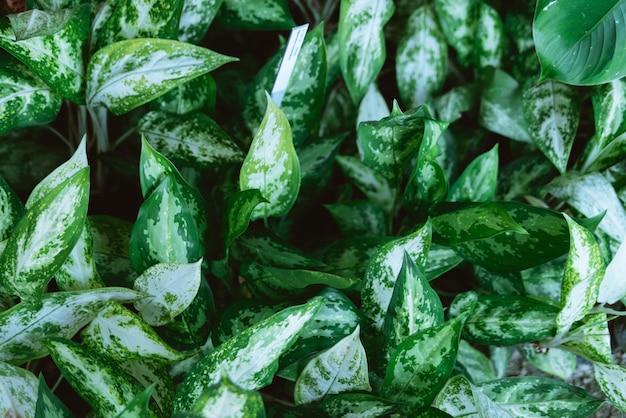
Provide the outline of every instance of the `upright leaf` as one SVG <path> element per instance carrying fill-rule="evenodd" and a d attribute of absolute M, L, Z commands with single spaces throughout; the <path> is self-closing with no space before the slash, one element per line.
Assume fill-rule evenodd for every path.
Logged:
<path fill-rule="evenodd" d="M 225 199 L 225 206 L 223 214 L 224 224 L 225 229 L 224 236 L 224 245 L 227 249 L 235 239 L 246 231 L 250 222 L 252 213 L 255 207 L 262 202 L 268 202 L 262 196 L 260 191 L 256 189 L 249 189 L 240 191 L 230 196 Z"/>
<path fill-rule="evenodd" d="M 55 274 L 55 280 L 60 290 L 83 290 L 104 287 L 105 285 L 100 276 L 95 263 L 93 245 L 93 238 L 91 230 L 86 224 L 72 250 L 64 262 Z"/>
<path fill-rule="evenodd" d="M 622 280 L 621 272 L 626 271 L 626 240 L 623 240 L 606 269 L 604 277 L 601 283 L 598 295 L 598 303 L 604 303 L 611 304 L 615 303 L 626 296 L 626 284 L 624 280 Z"/>
<path fill-rule="evenodd" d="M 368 89 L 360 103 L 358 108 L 357 123 L 357 129 L 361 122 L 374 121 L 378 121 L 383 118 L 389 116 L 390 113 L 389 108 L 383 96 L 379 90 L 376 82 L 373 82 L 368 88 Z"/>
<path fill-rule="evenodd" d="M 388 233 L 388 217 L 384 210 L 377 204 L 369 200 L 352 200 L 350 201 L 324 205 L 334 219 L 344 236 L 348 238 L 386 236 Z"/>
<path fill-rule="evenodd" d="M 497 185 L 499 156 L 498 153 L 498 145 L 496 144 L 491 150 L 476 157 L 467 167 L 451 187 L 449 193 L 449 199 L 453 201 L 461 201 L 484 202 L 490 201 L 494 199 Z"/>
<path fill-rule="evenodd" d="M 594 375 L 602 391 L 611 401 L 615 405 L 622 411 L 626 411 L 626 393 L 624 393 L 624 385 L 626 382 L 626 369 L 618 365 L 612 364 L 596 363 L 594 365 Z"/>
<path fill-rule="evenodd" d="M 70 411 L 52 391 L 48 387 L 42 374 L 39 375 L 38 395 L 35 410 L 35 416 L 39 417 L 70 418 L 74 417 Z"/>
<path fill-rule="evenodd" d="M 263 0 L 259 3 L 254 3 L 244 0 L 224 0 L 217 17 L 218 22 L 222 25 L 231 29 L 273 30 L 282 30 L 289 29 L 295 25 L 290 13 L 286 0 Z"/>
<path fill-rule="evenodd" d="M 19 197 L 0 175 L 0 241 L 6 240 L 11 234 L 16 224 L 23 215 L 25 211 L 24 206 Z"/>
<path fill-rule="evenodd" d="M 366 165 L 355 157 L 339 155 L 335 159 L 347 177 L 373 202 L 381 206 L 389 214 L 393 213 L 397 203 L 397 192 L 388 179 L 382 174 Z"/>
<path fill-rule="evenodd" d="M 224 0 L 184 0 L 178 28 L 178 40 L 196 44 L 200 42 L 206 33 Z"/>
<path fill-rule="evenodd" d="M 150 416 L 151 412 L 149 408 L 149 403 L 151 399 L 151 394 L 154 389 L 154 384 L 152 384 L 130 402 L 128 404 L 124 410 L 119 413 L 115 418 L 136 418 Z"/>
<path fill-rule="evenodd" d="M 34 417 L 38 390 L 38 380 L 31 372 L 25 369 L 0 362 L 0 413 L 4 417 Z"/>
<path fill-rule="evenodd" d="M 463 0 L 459 1 L 451 0 L 436 0 L 435 3 L 437 14 L 447 41 L 457 52 L 459 62 L 464 66 L 468 66 L 470 57 L 474 44 L 474 40 L 479 17 L 479 8 L 480 2 L 477 0 Z"/>
<path fill-rule="evenodd" d="M 254 391 L 242 389 L 229 380 L 228 376 L 225 372 L 219 382 L 207 388 L 198 398 L 188 410 L 192 414 L 197 414 L 200 416 L 231 417 L 229 418 L 244 417 L 265 417 L 265 410 L 263 400 L 260 394 Z"/>
<path fill-rule="evenodd" d="M 105 283 L 109 286 L 115 286 L 120 285 L 126 287 L 131 287 L 135 279 L 136 275 L 130 260 L 130 252 L 129 245 L 132 229 L 132 223 L 115 217 L 99 215 L 101 216 L 89 216 L 87 224 L 91 231 L 93 236 L 93 244 L 94 258 L 97 270 Z"/>
<path fill-rule="evenodd" d="M 507 41 L 504 24 L 497 10 L 487 3 L 481 1 L 479 7 L 479 16 L 474 40 L 474 44 L 471 55 L 472 60 L 478 68 L 484 68 L 490 66 L 497 68 L 501 66 L 506 50 L 506 43 Z"/>

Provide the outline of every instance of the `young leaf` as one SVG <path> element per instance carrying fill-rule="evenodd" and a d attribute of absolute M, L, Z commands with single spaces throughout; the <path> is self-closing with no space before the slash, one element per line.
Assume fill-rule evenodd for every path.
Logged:
<path fill-rule="evenodd" d="M 55 282 L 61 291 L 93 289 L 106 286 L 99 275 L 94 258 L 92 230 L 86 225 L 83 228 L 79 238 L 65 261 L 55 273 Z"/>
<path fill-rule="evenodd" d="M 384 26 L 394 13 L 395 7 L 391 0 L 369 0 L 365 1 L 349 0 L 341 0 L 338 32 L 339 42 L 339 55 L 341 72 L 344 78 L 354 104 L 358 104 L 366 92 L 371 83 L 375 80 L 384 63 L 386 56 L 385 41 L 383 31 Z"/>
<path fill-rule="evenodd" d="M 206 388 L 217 382 L 221 373 L 226 373 L 235 384 L 246 390 L 256 390 L 268 385 L 271 381 L 277 369 L 279 355 L 292 345 L 302 330 L 320 308 L 322 304 L 321 298 L 313 298 L 307 304 L 284 309 L 261 322 L 239 333 L 206 356 L 188 373 L 178 390 L 174 402 L 174 413 L 188 410 Z"/>
<path fill-rule="evenodd" d="M 245 0 L 224 0 L 217 16 L 217 21 L 222 25 L 230 29 L 272 30 L 283 30 L 292 28 L 295 24 L 290 14 L 286 0 L 262 0 L 256 4 Z"/>
<path fill-rule="evenodd" d="M 471 57 L 477 68 L 482 69 L 491 66 L 497 68 L 501 66 L 504 57 L 506 44 L 506 35 L 504 25 L 497 10 L 485 2 L 480 2 L 479 7 L 479 16 L 474 41 L 474 45 L 471 53 Z"/>
<path fill-rule="evenodd" d="M 133 39 L 116 42 L 97 51 L 92 57 L 87 68 L 87 104 L 92 107 L 105 106 L 115 114 L 122 114 L 152 100 L 184 82 L 209 72 L 235 59 L 217 53 L 207 49 L 178 41 L 162 39 Z"/>
<path fill-rule="evenodd" d="M 52 391 L 48 387 L 43 377 L 40 373 L 39 378 L 38 393 L 35 408 L 35 415 L 33 416 L 40 417 L 63 418 L 74 418 L 73 414 L 70 411 Z"/>
<path fill-rule="evenodd" d="M 198 397 L 189 410 L 193 414 L 198 414 L 202 416 L 227 417 L 265 417 L 265 409 L 262 397 L 258 392 L 242 389 L 229 380 L 228 376 L 225 372 L 219 382 L 209 387 Z"/>
<path fill-rule="evenodd" d="M 480 155 L 473 160 L 451 187 L 449 193 L 449 199 L 452 201 L 488 202 L 494 199 L 497 185 L 499 156 L 498 153 L 498 143 L 489 151 Z"/>
<path fill-rule="evenodd" d="M 224 0 L 184 0 L 178 30 L 178 40 L 196 44 L 200 42 L 206 33 Z"/>
<path fill-rule="evenodd" d="M 225 206 L 223 218 L 226 231 L 224 235 L 225 248 L 228 248 L 235 239 L 246 231 L 250 222 L 252 213 L 255 207 L 262 202 L 268 202 L 263 197 L 258 189 L 249 189 L 237 192 L 225 199 Z"/>
<path fill-rule="evenodd" d="M 390 111 L 385 99 L 379 90 L 375 81 L 368 87 L 368 89 L 360 103 L 358 108 L 357 121 L 356 125 L 357 129 L 361 122 L 378 121 L 390 115 Z"/>
<path fill-rule="evenodd" d="M 626 381 L 626 369 L 618 365 L 612 364 L 607 364 L 595 362 L 594 365 L 594 376 L 603 393 L 610 399 L 610 401 L 622 411 L 626 411 L 626 394 L 624 391 L 624 385 Z"/>
<path fill-rule="evenodd" d="M 298 158 L 293 145 L 290 126 L 284 113 L 275 105 L 270 96 L 266 92 L 267 104 L 266 113 L 260 126 L 252 141 L 250 148 L 241 168 L 239 179 L 240 190 L 258 189 L 268 202 L 257 205 L 253 211 L 251 219 L 267 218 L 271 216 L 283 216 L 287 214 L 295 202 L 300 188 L 300 167 Z"/>
<path fill-rule="evenodd" d="M 388 221 L 387 216 L 383 209 L 378 205 L 368 200 L 350 200 L 350 201 L 324 205 L 334 219 L 342 233 L 347 238 L 353 238 L 373 236 L 386 236 L 388 233 Z"/>
<path fill-rule="evenodd" d="M 619 22 L 626 13 L 626 3 L 618 0 L 610 0 L 595 4 L 575 4 L 558 2 L 554 3 L 548 0 L 539 0 L 536 6 L 536 12 L 533 23 L 533 35 L 542 70 L 541 79 L 556 79 L 569 84 L 580 85 L 602 84 L 626 76 L 626 70 L 622 64 L 626 58 L 625 51 L 615 46 L 623 44 L 626 35 L 620 30 Z M 613 46 L 606 48 L 606 42 Z"/>
<path fill-rule="evenodd" d="M 437 93 L 443 86 L 447 69 L 448 53 L 446 41 L 439 25 L 433 7 L 424 5 L 415 9 L 406 22 L 403 35 L 398 44 L 398 49 L 396 53 L 396 76 L 401 100 L 408 108 L 414 108 L 427 102 L 431 95 Z"/>
<path fill-rule="evenodd" d="M 435 3 L 437 14 L 447 41 L 457 52 L 459 62 L 466 67 L 469 63 L 470 57 L 474 44 L 474 40 L 479 17 L 479 1 L 475 0 L 464 0 L 460 1 L 448 0 L 436 0 Z"/>
<path fill-rule="evenodd" d="M 371 391 L 368 375 L 367 356 L 359 338 L 360 328 L 357 324 L 354 331 L 327 350 L 317 355 L 311 360 L 307 364 L 300 374 L 296 382 L 294 390 L 294 397 L 296 404 L 305 404 L 321 400 L 329 395 L 354 391 Z"/>

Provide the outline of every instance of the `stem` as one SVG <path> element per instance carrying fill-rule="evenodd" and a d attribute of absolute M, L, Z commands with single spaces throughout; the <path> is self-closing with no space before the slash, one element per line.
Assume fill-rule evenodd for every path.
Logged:
<path fill-rule="evenodd" d="M 96 146 L 97 156 L 109 150 L 109 140 L 107 120 L 108 113 L 106 108 L 102 107 L 89 107 L 88 105 L 87 109 L 91 118 L 94 131 L 94 135 L 96 140 Z M 104 184 L 104 167 L 98 163 L 96 174 L 96 181 L 98 186 L 102 187 Z"/>

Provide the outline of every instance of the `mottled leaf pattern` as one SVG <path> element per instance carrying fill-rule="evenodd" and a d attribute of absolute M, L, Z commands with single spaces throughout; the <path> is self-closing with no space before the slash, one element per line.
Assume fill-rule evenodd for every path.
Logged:
<path fill-rule="evenodd" d="M 479 8 L 480 2 L 477 0 L 436 0 L 434 3 L 436 8 L 437 14 L 447 41 L 457 52 L 459 62 L 464 66 L 468 66 L 474 43 L 479 17 Z"/>
<path fill-rule="evenodd" d="M 274 30 L 289 29 L 295 25 L 290 13 L 286 0 L 263 0 L 253 3 L 246 0 L 224 0 L 217 17 L 218 21 L 222 24 L 230 28 L 264 30 Z"/>
<path fill-rule="evenodd" d="M 493 200 L 495 196 L 498 176 L 498 165 L 499 163 L 498 144 L 489 151 L 476 157 L 468 166 L 451 187 L 449 193 L 449 200 L 454 201 L 487 202 Z"/>
<path fill-rule="evenodd" d="M 203 392 L 189 409 L 192 414 L 197 414 L 200 416 L 215 416 L 235 418 L 238 417 L 254 417 L 265 416 L 264 404 L 260 394 L 254 391 L 242 389 L 228 379 L 226 372 L 218 383 L 209 387 Z"/>
<path fill-rule="evenodd" d="M 603 392 L 608 398 L 614 404 L 622 411 L 626 411 L 626 395 L 624 392 L 624 385 L 626 381 L 626 369 L 618 365 L 612 364 L 594 363 L 594 374 L 597 382 Z"/>
<path fill-rule="evenodd" d="M 507 41 L 504 25 L 497 11 L 486 2 L 480 2 L 479 7 L 479 15 L 472 52 L 472 60 L 478 68 L 484 68 L 489 66 L 496 67 L 500 67 L 504 56 Z"/>
<path fill-rule="evenodd" d="M 57 396 L 53 394 L 51 390 L 48 387 L 42 374 L 39 375 L 38 395 L 35 410 L 35 416 L 42 417 L 42 416 L 58 418 L 74 418 L 67 406 L 65 406 Z"/>
<path fill-rule="evenodd" d="M 224 0 L 184 0 L 178 30 L 178 40 L 191 43 L 199 43 L 204 36 L 220 8 Z"/>
<path fill-rule="evenodd" d="M 381 206 L 387 213 L 391 213 L 394 209 L 397 203 L 397 193 L 387 178 L 382 174 L 366 165 L 358 159 L 354 157 L 339 155 L 335 159 L 348 178 L 352 180 L 358 188 L 362 190 L 371 201 Z"/>
<path fill-rule="evenodd" d="M 24 369 L 0 361 L 0 413 L 4 417 L 35 417 L 35 405 L 37 400 L 38 390 L 38 380 L 32 373 Z"/>

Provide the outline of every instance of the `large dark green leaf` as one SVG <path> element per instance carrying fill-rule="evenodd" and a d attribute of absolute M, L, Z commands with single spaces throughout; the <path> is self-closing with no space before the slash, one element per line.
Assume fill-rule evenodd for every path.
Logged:
<path fill-rule="evenodd" d="M 256 2 L 252 2 L 245 0 L 224 0 L 216 18 L 219 23 L 227 28 L 234 29 L 273 30 L 289 29 L 294 26 L 294 22 L 290 14 L 286 0 L 263 0 Z"/>

